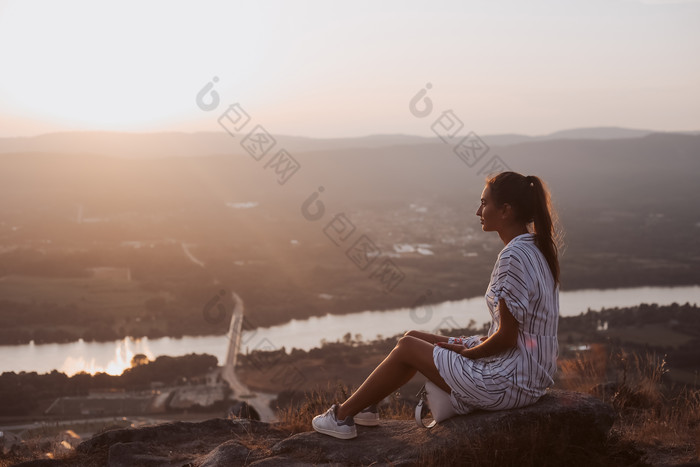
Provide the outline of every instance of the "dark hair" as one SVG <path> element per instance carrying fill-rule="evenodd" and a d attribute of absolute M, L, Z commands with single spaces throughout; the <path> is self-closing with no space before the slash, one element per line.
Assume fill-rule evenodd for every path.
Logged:
<path fill-rule="evenodd" d="M 545 258 L 554 278 L 555 284 L 559 284 L 559 251 L 561 239 L 561 232 L 559 228 L 557 215 L 552 206 L 549 191 L 543 181 L 537 176 L 524 176 L 515 172 L 502 172 L 487 180 L 491 193 L 497 205 L 509 204 L 513 208 L 516 221 L 527 224 L 534 223 L 535 242 Z"/>

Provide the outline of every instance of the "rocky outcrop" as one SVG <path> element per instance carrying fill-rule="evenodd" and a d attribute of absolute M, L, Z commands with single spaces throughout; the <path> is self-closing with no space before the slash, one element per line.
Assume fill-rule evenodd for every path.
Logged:
<path fill-rule="evenodd" d="M 303 459 L 314 463 L 353 464 L 366 465 L 376 462 L 397 465 L 509 465 L 515 460 L 521 461 L 521 465 L 547 465 L 552 460 L 557 460 L 550 465 L 573 465 L 574 460 L 564 461 L 564 457 L 571 457 L 572 453 L 590 452 L 602 449 L 613 422 L 612 409 L 593 397 L 577 393 L 553 392 L 543 397 L 538 403 L 527 408 L 495 412 L 479 412 L 450 419 L 429 430 L 421 429 L 408 421 L 386 420 L 377 428 L 358 427 L 358 437 L 349 443 L 313 433 L 301 433 L 277 443 L 272 449 L 272 454 L 290 459 Z M 305 453 L 305 458 L 298 454 Z"/>
<path fill-rule="evenodd" d="M 595 456 L 604 450 L 606 439 L 613 422 L 612 409 L 594 397 L 583 394 L 554 391 L 544 396 L 538 403 L 526 408 L 495 412 L 479 412 L 450 419 L 429 430 L 418 428 L 412 420 L 385 420 L 377 427 L 358 427 L 358 438 L 343 441 L 310 431 L 290 436 L 275 425 L 249 420 L 214 419 L 198 423 L 178 422 L 138 428 L 110 430 L 80 444 L 71 465 L 146 466 L 179 466 L 202 467 L 236 465 L 266 466 L 351 465 L 522 465 L 598 465 Z"/>

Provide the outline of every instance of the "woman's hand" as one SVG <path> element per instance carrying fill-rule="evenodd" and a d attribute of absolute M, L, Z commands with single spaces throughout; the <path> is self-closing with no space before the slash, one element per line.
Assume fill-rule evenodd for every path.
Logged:
<path fill-rule="evenodd" d="M 500 324 L 498 329 L 494 334 L 482 341 L 479 345 L 469 348 L 459 344 L 449 344 L 440 342 L 436 344 L 441 347 L 459 353 L 461 356 L 472 359 L 477 359 L 492 356 L 510 349 L 517 345 L 517 340 L 519 324 L 510 312 L 504 300 L 500 299 L 499 304 Z"/>
<path fill-rule="evenodd" d="M 443 342 L 439 342 L 435 344 L 435 345 L 458 353 L 464 356 L 463 351 L 467 349 L 463 344 L 450 344 Z"/>

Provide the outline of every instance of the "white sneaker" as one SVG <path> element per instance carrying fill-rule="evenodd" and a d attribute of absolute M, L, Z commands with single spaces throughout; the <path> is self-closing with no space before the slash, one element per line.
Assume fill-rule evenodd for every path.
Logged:
<path fill-rule="evenodd" d="M 364 409 L 360 412 L 354 416 L 354 421 L 357 425 L 366 426 L 375 426 L 379 425 L 380 418 L 378 412 L 377 405 L 375 404 Z"/>
<path fill-rule="evenodd" d="M 313 418 L 312 423 L 314 430 L 320 433 L 342 439 L 351 439 L 357 437 L 357 432 L 353 417 L 348 416 L 343 421 L 338 421 L 336 417 L 338 406 L 337 404 L 333 404 L 331 408 L 324 413 Z"/>

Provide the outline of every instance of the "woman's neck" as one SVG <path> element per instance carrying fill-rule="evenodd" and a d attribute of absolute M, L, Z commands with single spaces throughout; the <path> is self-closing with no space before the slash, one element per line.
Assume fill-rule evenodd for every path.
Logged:
<path fill-rule="evenodd" d="M 520 225 L 516 225 L 509 228 L 505 228 L 498 231 L 499 236 L 505 245 L 507 245 L 514 238 L 518 236 L 529 232 L 526 225 L 518 226 Z"/>

